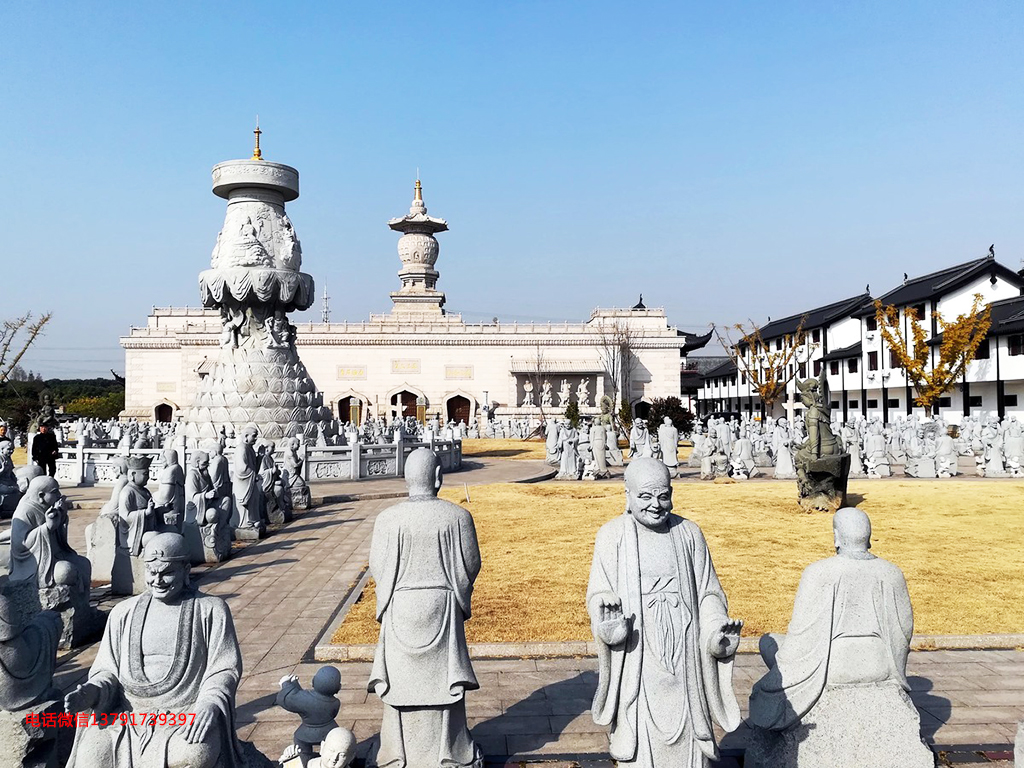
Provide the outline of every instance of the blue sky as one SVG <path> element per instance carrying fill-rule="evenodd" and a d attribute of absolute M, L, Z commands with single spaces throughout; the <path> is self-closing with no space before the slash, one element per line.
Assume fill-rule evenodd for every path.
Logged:
<path fill-rule="evenodd" d="M 470 320 L 585 319 L 595 306 L 630 306 L 640 293 L 683 329 L 789 314 L 871 288 L 879 294 L 903 278 L 983 255 L 994 241 L 999 259 L 1016 270 L 1024 256 L 1021 180 L 1024 176 L 1024 5 L 1018 2 L 698 3 L 547 2 L 403 3 L 254 2 L 242 3 L 3 3 L 0 7 L 0 139 L 3 148 L 4 318 L 49 308 L 56 317 L 26 364 L 47 377 L 101 376 L 124 367 L 117 339 L 158 305 L 198 304 L 197 273 L 207 267 L 225 205 L 210 193 L 210 168 L 219 161 L 249 156 L 255 113 L 260 114 L 265 158 L 298 167 L 303 195 L 288 208 L 304 247 L 304 269 L 329 288 L 335 321 L 388 311 L 400 264 L 387 220 L 407 211 L 418 166 L 430 214 L 449 219 L 438 265 L 449 308 Z"/>

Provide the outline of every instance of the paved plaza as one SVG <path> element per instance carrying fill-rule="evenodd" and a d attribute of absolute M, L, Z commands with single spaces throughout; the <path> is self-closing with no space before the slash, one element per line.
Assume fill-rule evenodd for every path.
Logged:
<path fill-rule="evenodd" d="M 321 664 L 312 660 L 312 648 L 335 619 L 340 605 L 356 589 L 366 565 L 374 519 L 394 498 L 366 498 L 397 495 L 402 488 L 372 483 L 313 485 L 313 495 L 327 498 L 324 504 L 303 514 L 265 540 L 237 547 L 231 560 L 218 566 L 193 569 L 202 590 L 225 598 L 232 610 L 246 668 L 238 692 L 239 735 L 275 759 L 289 742 L 298 718 L 273 705 L 281 676 L 295 673 L 306 687 Z M 482 689 L 468 695 L 468 710 L 474 734 L 492 763 L 543 761 L 609 766 L 605 730 L 593 724 L 589 710 L 597 679 L 595 659 L 587 657 L 535 659 L 478 659 L 474 664 Z M 1005 761 L 1019 720 L 1024 719 L 1024 651 L 1017 650 L 911 652 L 908 668 L 913 698 L 921 712 L 923 735 L 948 764 Z M 343 663 L 340 724 L 352 729 L 365 747 L 380 725 L 381 703 L 366 691 L 369 663 Z M 480 460 L 473 471 L 448 476 L 447 486 L 530 479 L 544 466 L 538 462 Z M 62 657 L 55 682 L 65 691 L 82 681 L 95 654 L 95 645 Z M 764 668 L 757 654 L 738 655 L 734 682 L 741 706 Z M 84 527 L 96 514 L 86 508 L 72 512 L 71 543 L 84 552 Z M 746 739 L 742 729 L 724 739 L 722 766 L 734 765 Z M 87 507 L 94 507 L 105 489 L 73 490 L 68 495 Z"/>

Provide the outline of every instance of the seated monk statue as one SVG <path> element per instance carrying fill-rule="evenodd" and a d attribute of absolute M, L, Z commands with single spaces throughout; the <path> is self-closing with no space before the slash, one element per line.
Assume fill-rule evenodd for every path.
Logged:
<path fill-rule="evenodd" d="M 30 707 L 45 699 L 51 699 L 59 695 L 53 688 L 53 681 L 58 643 L 62 630 L 62 622 L 59 615 L 51 611 L 42 611 L 27 619 L 17 605 L 17 601 L 4 593 L 4 589 L 0 586 L 0 710 L 14 712 Z M 5 577 L 3 587 L 7 586 Z"/>
<path fill-rule="evenodd" d="M 920 739 L 920 719 L 907 693 L 906 665 L 913 628 L 913 613 L 906 582 L 898 566 L 870 554 L 871 525 L 867 515 L 857 508 L 841 508 L 833 517 L 836 556 L 809 565 L 802 574 L 787 635 L 779 648 L 777 637 L 763 636 L 760 650 L 769 671 L 755 684 L 750 699 L 750 723 L 754 726 L 745 764 L 751 768 L 794 768 L 798 765 L 861 765 L 921 768 L 934 766 L 934 755 Z"/>
<path fill-rule="evenodd" d="M 13 512 L 21 498 L 22 494 L 19 488 L 18 478 L 15 474 L 12 456 L 14 445 L 10 439 L 0 439 L 0 512 L 9 514 Z"/>
<path fill-rule="evenodd" d="M 77 729 L 68 768 L 122 767 L 173 768 L 240 768 L 249 764 L 235 733 L 235 695 L 243 665 L 230 610 L 222 598 L 201 594 L 190 583 L 190 552 L 182 535 L 166 531 L 149 538 L 143 553 L 148 591 L 117 604 L 112 610 L 88 679 L 65 697 L 65 710 L 70 714 L 91 711 L 109 724 Z M 159 721 L 131 724 L 132 713 L 138 718 L 144 713 L 159 714 Z M 127 723 L 116 715 L 128 712 Z"/>
<path fill-rule="evenodd" d="M 67 537 L 67 502 L 54 478 L 43 475 L 32 480 L 13 517 L 11 527 L 10 578 L 13 583 L 35 579 L 40 590 L 65 585 L 85 594 L 87 601 L 91 582 L 91 565 L 87 558 L 80 555 L 69 545 Z"/>

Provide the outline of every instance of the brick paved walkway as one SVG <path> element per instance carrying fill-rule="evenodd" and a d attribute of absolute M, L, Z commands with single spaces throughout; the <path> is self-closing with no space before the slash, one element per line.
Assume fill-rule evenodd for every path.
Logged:
<path fill-rule="evenodd" d="M 201 589 L 227 599 L 234 616 L 246 669 L 238 693 L 239 734 L 275 759 L 289 742 L 298 718 L 272 706 L 281 676 L 296 673 L 306 687 L 319 664 L 311 662 L 310 650 L 354 585 L 367 559 L 371 530 L 376 514 L 394 501 L 382 499 L 328 504 L 304 514 L 267 539 L 239 549 L 230 561 L 214 568 L 200 567 L 194 572 Z M 474 663 L 482 689 L 468 696 L 468 711 L 474 731 L 491 761 L 561 760 L 567 762 L 606 761 L 607 737 L 591 720 L 589 709 L 596 682 L 594 658 L 536 660 L 479 660 Z M 1024 719 L 1024 651 L 942 651 L 912 653 L 908 664 L 913 697 L 922 713 L 922 735 L 939 750 L 952 750 L 951 763 L 990 761 L 981 754 L 986 750 L 994 758 L 1012 742 L 1018 720 Z M 378 732 L 381 703 L 365 691 L 368 663 L 339 664 L 343 676 L 342 707 L 338 722 L 351 728 L 363 742 Z M 95 653 L 94 645 L 62 660 L 56 681 L 65 691 L 82 680 Z M 736 665 L 735 686 L 742 703 L 764 668 L 756 655 L 741 655 Z M 95 514 L 83 509 L 72 518 L 72 543 L 81 546 L 82 528 Z M 742 750 L 744 732 L 729 735 L 722 744 L 727 756 Z M 730 758 L 721 765 L 737 764 Z"/>

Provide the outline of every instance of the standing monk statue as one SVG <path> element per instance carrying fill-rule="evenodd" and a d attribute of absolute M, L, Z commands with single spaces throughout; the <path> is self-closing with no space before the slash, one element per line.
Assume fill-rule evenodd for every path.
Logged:
<path fill-rule="evenodd" d="M 479 688 L 469 657 L 463 624 L 470 618 L 472 587 L 482 565 L 471 513 L 458 505 L 436 498 L 442 483 L 440 461 L 431 450 L 422 447 L 410 453 L 404 469 L 409 499 L 379 513 L 372 537 L 369 566 L 376 583 L 376 616 L 381 626 L 368 689 L 376 693 L 385 705 L 379 743 L 366 765 L 411 768 L 464 767 L 483 768 L 483 754 L 468 733 L 464 692 Z"/>
<path fill-rule="evenodd" d="M 261 464 L 254 447 L 258 437 L 258 429 L 255 424 L 250 424 L 243 430 L 241 442 L 236 446 L 232 462 L 233 483 L 232 488 L 237 516 L 235 538 L 255 539 L 264 536 L 266 528 L 264 506 L 264 497 L 259 474 Z"/>
<path fill-rule="evenodd" d="M 740 726 L 740 712 L 732 689 L 732 666 L 743 622 L 729 619 L 726 596 L 717 577 L 704 536 L 696 523 L 672 514 L 672 487 L 668 468 L 656 458 L 634 458 L 625 471 L 626 513 L 602 526 L 597 535 L 586 602 L 598 651 L 599 682 L 592 709 L 595 724 L 610 726 L 609 752 L 619 766 L 650 768 L 706 768 L 718 755 L 712 719 L 728 732 Z"/>

